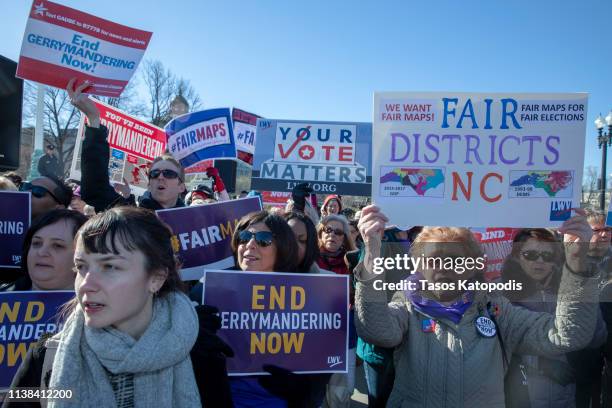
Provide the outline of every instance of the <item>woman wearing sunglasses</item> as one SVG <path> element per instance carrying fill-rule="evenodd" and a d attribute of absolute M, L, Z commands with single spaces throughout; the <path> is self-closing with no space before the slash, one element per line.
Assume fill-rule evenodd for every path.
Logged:
<path fill-rule="evenodd" d="M 61 208 L 68 208 L 72 197 L 72 189 L 61 180 L 52 176 L 45 176 L 36 178 L 29 182 L 23 182 L 20 186 L 20 191 L 31 192 L 31 216 L 32 220 L 51 210 Z"/>
<path fill-rule="evenodd" d="M 320 268 L 326 270 L 339 274 L 349 274 L 350 272 L 344 258 L 347 252 L 357 249 L 351 237 L 348 222 L 344 216 L 336 215 L 327 215 L 322 218 L 317 228 L 319 243 L 320 255 L 317 261 Z"/>
<path fill-rule="evenodd" d="M 236 269 L 246 271 L 273 272 L 299 272 L 298 261 L 298 247 L 294 233 L 283 217 L 263 211 L 259 211 L 243 217 L 236 226 L 232 239 L 232 247 L 234 254 Z M 231 377 L 230 383 L 234 406 L 238 408 L 259 406 L 268 408 L 295 407 L 308 407 L 319 406 L 323 398 L 328 375 L 298 375 L 277 366 L 264 366 L 264 370 L 268 371 L 271 375 L 261 376 Z"/>
<path fill-rule="evenodd" d="M 512 251 L 504 263 L 502 271 L 502 281 L 507 282 L 521 282 L 523 291 L 506 291 L 505 296 L 515 304 L 530 310 L 554 315 L 557 305 L 557 298 L 565 257 L 563 244 L 553 231 L 545 229 L 521 229 L 514 237 Z M 512 372 L 522 371 L 527 377 L 527 390 L 531 407 L 576 407 L 576 382 L 580 379 L 576 372 L 584 362 L 579 359 L 581 354 L 588 353 L 588 349 L 597 348 L 602 345 L 606 338 L 605 327 L 600 314 L 595 334 L 587 350 L 561 354 L 552 358 L 532 355 L 515 355 L 512 360 Z M 506 393 L 509 403 L 514 403 L 514 406 L 525 405 L 517 403 L 517 397 L 520 393 L 521 388 L 517 382 L 519 377 L 509 376 Z"/>
<path fill-rule="evenodd" d="M 349 275 L 350 271 L 345 256 L 348 252 L 357 249 L 351 237 L 348 221 L 343 215 L 330 214 L 322 217 L 317 227 L 320 254 L 317 263 L 320 269 L 338 274 Z M 326 400 L 329 406 L 339 407 L 348 406 L 354 389 L 357 335 L 354 326 L 353 287 L 351 283 L 351 303 L 349 325 L 349 352 L 347 356 L 348 374 L 333 374 L 328 385 Z"/>
<path fill-rule="evenodd" d="M 106 139 L 108 135 L 108 128 L 101 123 L 99 111 L 91 99 L 83 92 L 90 84 L 86 81 L 75 88 L 76 80 L 72 79 L 68 84 L 67 90 L 71 103 L 87 117 L 87 124 L 82 149 L 82 173 L 81 196 L 84 201 L 95 208 L 96 212 L 100 212 L 117 205 L 135 204 L 133 198 L 129 192 L 129 184 L 125 182 L 117 185 L 118 192 L 110 185 L 108 175 L 108 168 L 110 157 L 109 145 Z M 178 161 L 168 154 L 163 154 L 154 160 L 148 174 L 148 187 L 147 192 L 139 202 L 140 207 L 155 210 L 166 208 L 185 207 L 184 203 L 180 197 L 185 190 L 185 179 L 184 170 Z"/>

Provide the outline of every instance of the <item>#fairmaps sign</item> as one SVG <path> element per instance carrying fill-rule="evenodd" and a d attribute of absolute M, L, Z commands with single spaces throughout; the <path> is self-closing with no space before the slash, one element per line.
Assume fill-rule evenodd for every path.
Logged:
<path fill-rule="evenodd" d="M 372 189 L 373 200 L 390 219 L 391 223 L 399 225 L 436 225 L 474 227 L 501 225 L 508 227 L 540 227 L 557 226 L 571 217 L 571 208 L 579 207 L 584 153 L 585 120 L 587 115 L 587 93 L 559 94 L 416 93 L 375 93 L 374 102 Z"/>

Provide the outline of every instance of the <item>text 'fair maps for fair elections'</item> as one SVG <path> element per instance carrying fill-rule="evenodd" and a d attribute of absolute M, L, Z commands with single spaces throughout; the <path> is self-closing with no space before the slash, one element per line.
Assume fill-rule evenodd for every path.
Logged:
<path fill-rule="evenodd" d="M 256 123 L 259 116 L 236 108 L 232 109 L 233 132 L 236 142 L 237 158 L 250 165 L 253 165 L 253 155 L 255 151 Z"/>
<path fill-rule="evenodd" d="M 166 147 L 166 134 L 162 129 L 137 119 L 118 109 L 91 98 L 100 112 L 100 123 L 108 128 L 107 140 L 110 148 L 109 173 L 109 179 L 111 183 L 122 183 L 124 178 L 128 181 L 133 194 L 140 196 L 146 191 L 148 183 L 147 173 L 152 161 L 163 153 Z M 81 158 L 82 146 L 85 135 L 85 116 L 83 114 L 76 140 L 70 174 L 70 178 L 81 181 Z"/>
<path fill-rule="evenodd" d="M 251 185 L 253 189 L 271 191 L 291 191 L 296 184 L 308 182 L 316 193 L 330 192 L 349 195 L 369 196 L 371 192 L 371 123 L 321 122 L 290 120 L 278 120 L 258 119 L 257 136 Z"/>
<path fill-rule="evenodd" d="M 236 148 L 231 123 L 231 117 L 229 108 L 219 108 L 188 113 L 175 118 L 166 125 L 165 130 L 167 134 L 167 143 L 169 152 L 179 161 L 183 167 L 188 167 L 204 160 L 222 158 L 236 158 Z"/>
<path fill-rule="evenodd" d="M 439 225 L 473 227 L 487 227 L 491 225 L 503 225 L 507 227 L 537 227 L 558 226 L 571 216 L 571 208 L 579 207 L 584 154 L 585 120 L 587 113 L 587 94 L 497 94 L 475 93 L 375 93 L 372 186 L 373 200 L 396 225 Z"/>
<path fill-rule="evenodd" d="M 135 71 L 149 43 L 152 33 L 128 27 L 49 1 L 34 0 L 24 34 L 17 72 L 17 77 L 64 89 L 71 78 L 77 78 L 79 84 L 87 79 L 93 84 L 87 89 L 87 93 L 113 97 L 120 95 Z"/>

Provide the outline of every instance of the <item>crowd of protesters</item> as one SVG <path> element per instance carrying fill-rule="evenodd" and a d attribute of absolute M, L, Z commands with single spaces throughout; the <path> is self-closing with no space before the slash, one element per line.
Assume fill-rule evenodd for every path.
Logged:
<path fill-rule="evenodd" d="M 201 305 L 203 284 L 180 280 L 180 264 L 172 248 L 172 231 L 151 210 L 207 204 L 231 199 L 216 168 L 206 170 L 213 186 L 201 185 L 187 192 L 184 169 L 169 153 L 156 158 L 148 171 L 148 190 L 139 200 L 132 195 L 127 182 L 111 185 L 108 177 L 109 145 L 95 105 L 72 80 L 67 89 L 72 103 L 88 118 L 82 150 L 82 180 L 65 182 L 51 172 L 25 183 L 13 173 L 0 176 L 0 189 L 31 192 L 32 223 L 25 236 L 21 269 L 16 276 L 7 275 L 0 291 L 61 290 L 74 288 L 76 296 L 64 309 L 65 325 L 59 334 L 43 337 L 30 349 L 11 386 L 75 390 L 80 406 L 117 407 L 159 406 L 164 407 L 348 407 L 354 390 L 356 366 L 363 363 L 370 407 L 612 407 L 612 305 L 612 229 L 606 226 L 604 213 L 578 211 L 558 229 L 523 229 L 516 233 L 511 251 L 504 263 L 499 283 L 520 282 L 524 290 L 498 293 L 476 290 L 443 289 L 460 278 L 470 282 L 484 282 L 484 271 L 472 269 L 460 274 L 446 268 L 424 267 L 413 273 L 389 267 L 382 275 L 374 271 L 375 258 L 403 255 L 438 257 L 483 257 L 483 249 L 469 229 L 425 226 L 403 228 L 388 225 L 388 219 L 378 207 L 346 208 L 340 195 L 327 196 L 320 207 L 307 183 L 296 186 L 286 208 L 252 213 L 242 218 L 234 228 L 231 243 L 235 261 L 232 270 L 308 274 L 338 274 L 351 276 L 348 370 L 345 374 L 296 374 L 276 365 L 262 367 L 270 375 L 228 377 L 225 363 L 234 351 L 215 334 L 221 325 L 216 305 Z M 389 283 L 426 281 L 430 286 L 400 291 L 374 289 L 376 279 Z M 41 403 L 54 407 L 75 406 L 74 402 L 57 400 Z M 10 400 L 2 406 L 19 406 Z M 242 192 L 239 197 L 256 194 Z"/>

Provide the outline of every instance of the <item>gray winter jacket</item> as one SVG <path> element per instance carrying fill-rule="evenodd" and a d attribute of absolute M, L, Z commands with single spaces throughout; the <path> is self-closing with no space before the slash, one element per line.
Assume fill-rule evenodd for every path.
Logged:
<path fill-rule="evenodd" d="M 473 303 L 463 316 L 459 324 L 443 319 L 436 319 L 435 332 L 425 332 L 422 328 L 422 320 L 430 318 L 413 309 L 411 304 L 405 300 L 388 303 L 385 293 L 374 289 L 372 283 L 377 278 L 358 282 L 356 292 L 356 324 L 358 335 L 368 342 L 384 347 L 396 347 L 394 355 L 396 374 L 394 386 L 388 402 L 388 407 L 451 408 L 504 407 L 504 377 L 506 369 L 503 363 L 501 346 L 497 336 L 487 338 L 479 335 L 475 327 L 475 319 L 481 316 L 487 316 L 487 305 L 490 301 L 496 311 L 497 320 L 508 358 L 514 353 L 546 356 L 551 357 L 584 347 L 590 343 L 595 330 L 598 304 L 592 300 L 598 298 L 598 278 L 584 278 L 564 270 L 559 292 L 560 298 L 555 315 L 531 311 L 511 304 L 505 297 L 481 292 L 476 293 Z M 354 271 L 357 279 L 370 276 L 361 262 Z"/>

